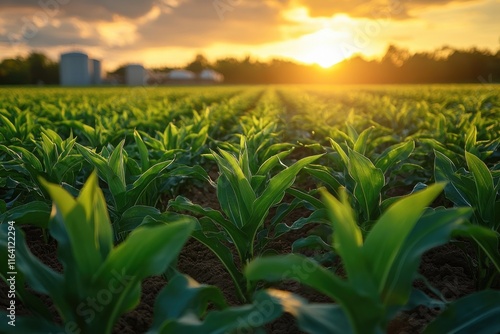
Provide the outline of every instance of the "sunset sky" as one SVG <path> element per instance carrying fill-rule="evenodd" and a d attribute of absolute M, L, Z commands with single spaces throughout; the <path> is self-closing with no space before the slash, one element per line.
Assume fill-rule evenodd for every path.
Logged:
<path fill-rule="evenodd" d="M 56 60 L 61 52 L 78 50 L 87 52 L 91 57 L 102 59 L 107 70 L 128 62 L 141 63 L 149 67 L 186 65 L 199 52 L 211 60 L 228 56 L 242 57 L 247 55 L 264 60 L 274 57 L 285 58 L 307 63 L 316 63 L 327 67 L 358 52 L 367 57 L 377 57 L 383 54 L 389 44 L 405 47 L 412 51 L 431 50 L 445 45 L 461 48 L 475 46 L 497 51 L 500 45 L 500 0 L 391 0 L 353 1 L 341 0 L 143 0 L 0 0 L 0 59 L 26 53 L 32 50 L 43 51 Z"/>

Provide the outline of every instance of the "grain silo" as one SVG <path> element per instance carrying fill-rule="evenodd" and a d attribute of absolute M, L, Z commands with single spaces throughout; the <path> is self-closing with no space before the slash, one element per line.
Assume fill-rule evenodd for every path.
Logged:
<path fill-rule="evenodd" d="M 91 59 L 89 60 L 89 64 L 91 83 L 93 85 L 98 85 L 102 83 L 101 74 L 102 68 L 101 61 L 95 59 Z"/>
<path fill-rule="evenodd" d="M 130 86 L 140 86 L 145 84 L 146 82 L 146 74 L 145 70 L 143 66 L 139 64 L 131 64 L 126 67 L 125 80 L 126 84 Z"/>
<path fill-rule="evenodd" d="M 70 53 L 61 54 L 60 63 L 60 82 L 62 86 L 86 86 L 90 85 L 91 81 L 89 69 L 89 59 L 87 55 L 83 53 L 77 52 L 72 52 Z"/>

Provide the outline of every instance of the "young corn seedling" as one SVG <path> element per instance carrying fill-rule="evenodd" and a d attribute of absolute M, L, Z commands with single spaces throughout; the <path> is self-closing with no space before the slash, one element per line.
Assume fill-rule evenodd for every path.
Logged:
<path fill-rule="evenodd" d="M 107 183 L 108 187 L 107 196 L 107 200 L 112 218 L 113 222 L 119 220 L 125 211 L 132 208 L 137 205 L 150 206 L 155 206 L 162 191 L 166 184 L 169 177 L 181 177 L 196 176 L 204 179 L 208 179 L 205 170 L 200 166 L 191 167 L 182 165 L 177 165 L 173 159 L 160 161 L 153 165 L 150 161 L 147 154 L 147 150 L 143 142 L 139 147 L 141 160 L 140 165 L 134 160 L 128 157 L 127 153 L 123 147 L 124 140 L 110 153 L 106 148 L 100 155 L 87 147 L 76 144 L 78 150 L 91 165 L 96 168 L 100 179 Z M 129 170 L 135 171 L 135 175 L 130 175 Z M 116 230 L 120 230 L 119 226 Z"/>
<path fill-rule="evenodd" d="M 194 222 L 186 218 L 178 218 L 160 226 L 138 228 L 132 232 L 124 242 L 117 246 L 113 246 L 113 234 L 103 194 L 97 184 L 97 176 L 94 172 L 87 181 L 77 199 L 59 186 L 40 180 L 54 202 L 49 231 L 58 244 L 58 257 L 63 267 L 63 273 L 57 272 L 46 266 L 32 254 L 26 244 L 21 230 L 11 228 L 10 224 L 1 224 L 0 252 L 3 259 L 7 258 L 8 250 L 7 240 L 9 236 L 15 235 L 16 257 L 16 276 L 17 296 L 32 312 L 34 316 L 17 316 L 15 327 L 8 325 L 6 321 L 1 321 L 0 328 L 1 333 L 66 332 L 99 333 L 111 333 L 115 323 L 122 314 L 135 308 L 139 302 L 141 290 L 141 281 L 147 277 L 162 274 L 177 256 L 190 234 L 194 226 Z M 63 323 L 55 322 L 38 297 L 24 288 L 24 283 L 30 286 L 33 291 L 50 297 Z M 6 280 L 10 278 L 6 260 L 0 266 L 2 279 Z M 2 318 L 6 318 L 6 313 L 1 311 Z"/>
<path fill-rule="evenodd" d="M 438 209 L 425 209 L 444 188 L 444 184 L 436 184 L 394 203 L 382 214 L 364 239 L 357 223 L 346 193 L 340 192 L 340 201 L 323 190 L 323 200 L 326 207 L 334 230 L 332 247 L 341 258 L 346 275 L 344 278 L 306 257 L 293 254 L 284 256 L 265 257 L 254 260 L 245 269 L 246 277 L 250 280 L 264 280 L 269 281 L 294 280 L 311 287 L 334 300 L 337 304 L 310 304 L 285 291 L 270 290 L 269 294 L 282 303 L 286 311 L 295 316 L 301 329 L 310 333 L 382 333 L 386 331 L 388 323 L 399 311 L 412 308 L 422 303 L 436 307 L 444 306 L 443 301 L 433 300 L 411 285 L 416 277 L 420 259 L 424 252 L 448 241 L 454 231 L 461 228 L 472 212 L 470 208 Z M 468 321 L 476 324 L 483 320 L 477 314 L 471 315 L 461 311 L 459 320 Z M 499 316 L 493 312 L 483 316 L 488 319 Z M 500 298 L 494 302 L 496 311 L 500 306 Z M 476 298 L 479 307 L 480 303 Z"/>
<path fill-rule="evenodd" d="M 33 118 L 30 110 L 21 111 L 17 106 L 13 106 L 14 111 L 11 113 L 4 109 L 0 109 L 0 144 L 19 146 L 32 145 L 31 141 L 33 140 L 36 133 L 38 133 L 40 125 Z"/>
<path fill-rule="evenodd" d="M 244 136 L 242 137 L 241 150 L 238 158 L 226 151 L 212 152 L 213 157 L 216 161 L 220 171 L 220 175 L 217 181 L 217 197 L 222 211 L 202 207 L 181 196 L 169 202 L 169 208 L 180 210 L 186 210 L 200 216 L 198 229 L 194 231 L 193 236 L 213 251 L 222 262 L 230 274 L 235 284 L 238 296 L 242 300 L 247 300 L 252 290 L 241 273 L 240 268 L 256 256 L 265 252 L 267 243 L 272 237 L 272 230 L 284 217 L 273 220 L 273 226 L 263 227 L 271 208 L 280 202 L 302 168 L 319 158 L 319 155 L 304 158 L 285 168 L 273 176 L 269 178 L 270 171 L 281 163 L 279 155 L 275 155 L 263 162 L 257 172 L 252 172 L 250 165 L 250 157 L 254 154 L 247 149 Z M 235 263 L 230 249 L 227 247 L 228 243 L 233 244 L 237 251 L 240 263 Z"/>
<path fill-rule="evenodd" d="M 332 192 L 336 193 L 339 188 L 343 186 L 352 195 L 353 203 L 359 213 L 359 220 L 365 222 L 372 222 L 376 220 L 387 204 L 382 202 L 382 191 L 387 184 L 386 179 L 394 169 L 410 156 L 414 149 L 415 145 L 413 141 L 406 142 L 393 145 L 388 148 L 373 162 L 364 155 L 366 151 L 368 139 L 373 129 L 369 127 L 358 136 L 356 132 L 355 140 L 351 139 L 351 143 L 352 148 L 348 146 L 346 150 L 339 145 L 336 141 L 330 139 L 331 145 L 335 149 L 337 162 L 342 167 L 343 171 L 336 171 L 332 168 L 318 165 L 307 167 L 306 171 L 319 180 Z M 351 128 L 351 132 L 356 131 Z"/>
<path fill-rule="evenodd" d="M 194 113 L 196 123 L 185 125 L 178 127 L 170 122 L 163 132 L 157 132 L 155 137 L 144 134 L 145 139 L 143 143 L 150 148 L 150 154 L 155 158 L 159 160 L 164 159 L 167 154 L 172 156 L 176 154 L 179 155 L 177 163 L 193 165 L 197 161 L 206 148 L 206 142 L 208 138 L 208 134 L 209 126 L 204 118 L 203 120 L 200 115 Z M 137 140 L 138 134 L 135 130 L 134 135 L 137 144 Z"/>
<path fill-rule="evenodd" d="M 71 136 L 64 141 L 55 131 L 41 128 L 41 140 L 35 142 L 34 153 L 21 146 L 8 146 L 0 145 L 0 151 L 4 152 L 5 156 L 10 156 L 12 160 L 4 162 L 0 168 L 0 179 L 3 179 L 4 186 L 9 188 L 8 195 L 3 198 L 11 200 L 5 204 L 5 209 L 0 209 L 0 222 L 5 222 L 13 220 L 21 224 L 28 223 L 46 228 L 51 207 L 46 202 L 47 195 L 43 190 L 38 178 L 42 177 L 52 182 L 63 185 L 65 189 L 69 190 L 75 195 L 79 191 L 74 187 L 78 182 L 78 175 L 84 161 L 81 155 L 75 153 L 74 146 L 76 139 Z"/>
<path fill-rule="evenodd" d="M 500 243 L 500 197 L 498 196 L 500 188 L 500 177 L 494 178 L 492 173 L 485 164 L 475 155 L 466 151 L 465 156 L 468 171 L 463 168 L 457 169 L 454 163 L 442 153 L 435 151 L 435 167 L 434 171 L 436 180 L 449 182 L 445 188 L 445 196 L 457 206 L 465 206 L 474 208 L 472 222 L 479 227 L 484 227 L 489 230 L 487 234 L 476 228 L 472 227 L 463 236 L 473 238 L 478 247 L 478 260 L 471 259 L 471 263 L 478 261 L 477 270 L 477 283 L 480 288 L 489 287 L 500 272 L 500 254 L 498 250 Z"/>
<path fill-rule="evenodd" d="M 0 150 L 8 154 L 13 160 L 6 164 L 3 169 L 21 174 L 31 181 L 27 183 L 35 185 L 39 187 L 38 177 L 42 177 L 55 183 L 68 185 L 76 183 L 78 171 L 80 170 L 83 162 L 81 155 L 75 153 L 74 147 L 76 139 L 71 136 L 64 141 L 55 131 L 41 128 L 41 140 L 35 142 L 35 148 L 34 153 L 23 147 L 17 146 L 8 146 L 0 145 Z"/>

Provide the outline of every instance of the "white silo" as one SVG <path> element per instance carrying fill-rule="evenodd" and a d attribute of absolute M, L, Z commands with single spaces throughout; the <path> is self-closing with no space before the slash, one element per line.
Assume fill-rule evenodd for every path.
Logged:
<path fill-rule="evenodd" d="M 130 86 L 137 86 L 144 85 L 146 82 L 146 74 L 145 70 L 143 66 L 139 64 L 131 64 L 126 67 L 125 80 L 126 84 Z"/>
<path fill-rule="evenodd" d="M 91 83 L 93 85 L 98 85 L 102 83 L 101 74 L 102 68 L 101 61 L 94 59 L 90 59 L 89 62 L 90 73 Z"/>
<path fill-rule="evenodd" d="M 70 53 L 61 54 L 60 63 L 60 84 L 63 86 L 86 86 L 90 85 L 89 60 L 88 56 L 86 54 L 78 52 L 72 52 Z"/>

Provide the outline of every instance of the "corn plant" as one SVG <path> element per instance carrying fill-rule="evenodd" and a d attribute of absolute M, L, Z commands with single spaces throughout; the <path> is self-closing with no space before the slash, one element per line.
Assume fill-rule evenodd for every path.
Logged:
<path fill-rule="evenodd" d="M 445 188 L 445 195 L 456 206 L 466 206 L 474 208 L 474 213 L 471 221 L 476 225 L 488 228 L 495 236 L 494 240 L 488 239 L 484 239 L 472 232 L 469 234 L 476 243 L 478 247 L 477 270 L 476 279 L 479 287 L 489 287 L 500 271 L 500 254 L 497 252 L 500 244 L 500 198 L 498 195 L 500 188 L 500 177 L 493 178 L 493 173 L 487 168 L 489 167 L 475 155 L 466 151 L 464 155 L 469 172 L 463 168 L 457 169 L 454 163 L 442 153 L 435 151 L 435 169 L 434 171 L 436 180 L 449 182 Z M 491 251 L 484 249 L 489 246 Z M 471 259 L 471 263 L 477 262 Z"/>
<path fill-rule="evenodd" d="M 319 158 L 319 156 L 311 156 L 302 159 L 269 178 L 269 171 L 281 163 L 279 155 L 275 155 L 264 161 L 256 173 L 252 172 L 250 168 L 250 153 L 242 136 L 242 149 L 238 158 L 226 151 L 220 149 L 218 153 L 212 152 L 213 157 L 216 161 L 220 171 L 220 175 L 217 181 L 217 197 L 221 207 L 221 211 L 202 207 L 181 196 L 169 202 L 169 208 L 188 211 L 201 216 L 199 229 L 194 232 L 193 236 L 213 251 L 222 262 L 230 274 L 235 284 L 239 298 L 246 301 L 252 289 L 247 283 L 238 268 L 265 251 L 267 243 L 273 237 L 273 229 L 284 217 L 273 221 L 273 226 L 263 226 L 271 208 L 279 203 L 285 195 L 285 191 L 293 184 L 296 176 L 302 168 Z M 233 244 L 237 251 L 240 263 L 235 264 L 231 252 L 227 247 L 228 243 Z"/>
<path fill-rule="evenodd" d="M 438 209 L 424 209 L 444 189 L 444 184 L 436 184 L 394 203 L 382 214 L 364 239 L 346 194 L 340 191 L 340 201 L 324 191 L 323 200 L 328 212 L 334 231 L 332 247 L 341 258 L 346 274 L 344 278 L 306 257 L 293 254 L 289 255 L 260 258 L 253 261 L 245 268 L 247 279 L 256 280 L 277 281 L 291 279 L 311 287 L 333 299 L 338 304 L 309 304 L 283 291 L 270 290 L 274 298 L 281 301 L 291 314 L 295 316 L 301 329 L 313 333 L 384 333 L 388 323 L 400 310 L 411 308 L 422 302 L 435 307 L 444 307 L 444 301 L 434 300 L 412 287 L 412 282 L 417 276 L 418 265 L 424 252 L 448 241 L 454 231 L 461 228 L 472 212 L 470 208 Z M 470 320 L 476 322 L 482 321 L 479 316 Z M 500 306 L 500 298 L 494 303 L 496 308 Z"/>
<path fill-rule="evenodd" d="M 113 246 L 113 234 L 103 194 L 97 184 L 97 176 L 94 172 L 87 181 L 77 199 L 59 186 L 42 180 L 41 182 L 54 201 L 49 231 L 58 244 L 58 258 L 64 267 L 62 273 L 52 270 L 31 254 L 26 244 L 21 230 L 17 229 L 15 233 L 17 276 L 16 274 L 17 296 L 33 313 L 33 317 L 16 317 L 16 327 L 9 326 L 5 321 L 0 324 L 0 329 L 3 333 L 16 332 L 55 332 L 72 331 L 110 333 L 120 315 L 135 308 L 139 303 L 142 280 L 149 276 L 162 274 L 176 257 L 193 229 L 193 222 L 185 218 L 179 218 L 161 226 L 139 228 L 132 232 L 124 242 L 117 246 Z M 53 302 L 62 321 L 62 325 L 54 321 L 39 299 L 25 288 L 24 283 L 30 286 L 35 292 L 49 296 Z M 0 251 L 3 259 L 7 257 L 8 224 L 2 224 L 1 229 Z M 1 269 L 1 275 L 4 280 L 9 279 L 7 264 L 4 260 Z M 2 310 L 2 317 L 6 316 Z"/>
<path fill-rule="evenodd" d="M 207 115 L 203 116 L 193 111 L 193 117 L 190 123 L 179 127 L 170 122 L 163 132 L 157 132 L 155 136 L 151 136 L 145 133 L 143 134 L 144 138 L 143 142 L 149 148 L 149 153 L 152 159 L 164 160 L 166 155 L 178 155 L 178 163 L 185 164 L 192 164 L 196 163 L 201 154 L 205 153 L 206 143 L 208 136 L 209 124 L 207 124 Z M 134 133 L 137 143 L 137 135 L 139 134 Z"/>
<path fill-rule="evenodd" d="M 170 177 L 187 177 L 191 175 L 208 178 L 204 169 L 199 166 L 190 167 L 182 165 L 175 164 L 174 159 L 161 161 L 151 166 L 147 153 L 147 150 L 144 145 L 138 145 L 141 159 L 141 164 L 137 163 L 135 160 L 128 158 L 128 154 L 124 149 L 124 140 L 110 152 L 105 147 L 100 154 L 88 148 L 78 144 L 76 144 L 77 149 L 82 155 L 93 167 L 97 169 L 99 177 L 108 184 L 107 199 L 113 221 L 119 219 L 126 210 L 138 205 L 154 206 L 156 203 L 165 185 L 160 181 Z M 127 173 L 131 170 L 134 173 Z"/>
<path fill-rule="evenodd" d="M 29 223 L 43 227 L 47 225 L 50 209 L 46 201 L 47 195 L 43 190 L 38 178 L 43 177 L 50 181 L 62 185 L 74 194 L 79 193 L 76 188 L 79 178 L 79 172 L 83 163 L 83 159 L 81 155 L 75 153 L 74 146 L 76 139 L 71 136 L 64 140 L 54 131 L 42 128 L 40 133 L 42 140 L 34 141 L 35 147 L 33 152 L 21 146 L 8 146 L 0 145 L 0 151 L 12 159 L 4 162 L 0 168 L 1 188 L 8 187 L 7 194 L 3 197 L 6 201 L 4 210 L 0 210 L 0 223 L 15 219 L 19 223 Z"/>
<path fill-rule="evenodd" d="M 39 130 L 40 124 L 34 120 L 29 110 L 21 111 L 17 106 L 13 106 L 14 111 L 10 113 L 6 110 L 0 109 L 0 144 L 5 145 L 12 145 L 19 146 L 31 145 L 31 142 Z"/>
<path fill-rule="evenodd" d="M 353 195 L 354 205 L 358 210 L 361 221 L 368 222 L 376 220 L 387 204 L 382 202 L 382 191 L 387 184 L 385 177 L 389 177 L 390 173 L 405 160 L 409 157 L 415 146 L 413 141 L 396 144 L 389 147 L 373 162 L 364 155 L 366 150 L 372 128 L 368 128 L 358 135 L 353 128 L 351 131 L 351 144 L 347 146 L 347 149 L 342 148 L 336 141 L 330 139 L 331 144 L 337 153 L 333 157 L 334 161 L 342 167 L 342 171 L 337 171 L 333 168 L 325 166 L 311 166 L 306 168 L 306 171 L 316 178 L 322 181 L 323 183 L 331 192 L 336 193 L 340 186 L 345 187 L 349 193 Z"/>
<path fill-rule="evenodd" d="M 35 150 L 32 152 L 23 147 L 17 146 L 8 146 L 0 145 L 0 149 L 6 153 L 13 159 L 3 166 L 3 170 L 17 172 L 30 181 L 28 183 L 39 186 L 37 177 L 42 177 L 56 183 L 76 184 L 78 172 L 81 168 L 83 161 L 82 157 L 74 150 L 76 139 L 71 136 L 64 140 L 55 132 L 49 129 L 42 129 L 40 133 L 42 138 L 38 141 L 35 141 Z"/>

